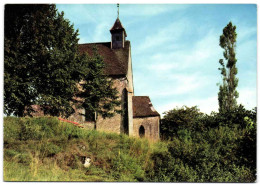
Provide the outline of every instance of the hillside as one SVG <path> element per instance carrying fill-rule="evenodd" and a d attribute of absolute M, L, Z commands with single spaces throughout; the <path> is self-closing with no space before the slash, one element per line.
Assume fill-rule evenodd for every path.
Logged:
<path fill-rule="evenodd" d="M 146 139 L 131 138 L 126 135 L 111 134 L 87 130 L 77 127 L 70 123 L 62 122 L 54 117 L 23 118 L 4 117 L 4 181 L 104 181 L 131 182 L 135 181 L 170 182 L 253 182 L 256 180 L 253 151 L 247 151 L 253 149 L 254 138 L 255 132 L 251 129 L 241 129 L 235 125 L 232 127 L 225 125 L 209 128 L 204 128 L 193 132 L 189 129 L 181 129 L 168 141 L 162 141 L 155 143 L 149 143 Z M 83 164 L 86 157 L 91 158 L 91 164 L 89 168 L 85 168 Z"/>
<path fill-rule="evenodd" d="M 61 122 L 56 118 L 49 117 L 29 118 L 20 118 L 8 117 L 4 119 L 4 180 L 7 181 L 142 181 L 146 180 L 146 170 L 152 168 L 151 154 L 160 148 L 155 144 L 149 144 L 148 140 L 130 138 L 125 135 L 110 134 L 94 131 L 90 131 L 79 128 L 69 123 Z M 84 157 L 90 157 L 92 161 L 92 165 L 88 168 L 83 167 Z"/>

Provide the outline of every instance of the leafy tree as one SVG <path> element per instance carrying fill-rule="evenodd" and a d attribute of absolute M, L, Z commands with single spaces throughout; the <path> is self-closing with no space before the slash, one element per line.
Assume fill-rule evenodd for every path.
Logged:
<path fill-rule="evenodd" d="M 4 83 L 4 95 L 5 113 L 9 115 L 12 113 L 18 116 L 30 115 L 32 111 L 31 105 L 36 104 L 41 105 L 45 113 L 53 115 L 66 115 L 71 114 L 73 110 L 70 104 L 73 96 L 77 90 L 76 84 L 79 80 L 77 58 L 78 31 L 74 31 L 73 25 L 70 25 L 68 20 L 65 21 L 63 11 L 61 14 L 57 12 L 55 5 L 5 5 L 5 40 Z"/>
<path fill-rule="evenodd" d="M 161 153 L 153 154 L 152 158 L 154 163 L 153 168 L 154 173 L 148 174 L 150 179 L 154 181 L 189 182 L 255 182 L 256 176 L 256 109 L 251 111 L 247 110 L 241 104 L 228 112 L 222 113 L 213 113 L 209 115 L 202 115 L 195 106 L 190 108 L 185 107 L 174 109 L 167 112 L 161 123 L 161 131 L 163 135 L 163 139 L 171 139 L 167 144 L 168 150 Z"/>
<path fill-rule="evenodd" d="M 34 6 L 6 5 L 5 7 L 4 46 L 4 109 L 5 113 L 9 115 L 12 113 L 19 116 L 23 116 L 24 114 L 25 107 L 34 103 L 33 100 L 37 95 L 35 89 L 32 85 L 33 78 L 30 76 L 32 67 L 26 67 L 30 65 L 30 59 L 32 55 L 26 50 L 33 48 L 30 46 L 29 37 L 30 33 L 27 33 L 27 29 L 31 29 L 27 22 L 31 22 L 33 18 L 24 12 L 30 12 L 31 15 L 35 14 L 36 11 Z M 43 10 L 47 6 L 41 6 Z"/>
<path fill-rule="evenodd" d="M 73 106 L 79 103 L 75 97 L 77 94 L 81 98 L 85 98 L 85 102 L 81 105 L 91 111 L 101 112 L 103 116 L 111 116 L 113 113 L 113 108 L 118 104 L 116 98 L 116 89 L 112 89 L 112 82 L 108 81 L 107 77 L 103 75 L 102 70 L 104 64 L 100 57 L 96 53 L 95 58 L 89 58 L 80 54 L 78 50 L 78 29 L 76 32 L 69 21 L 64 18 L 64 12 L 58 13 L 55 5 L 39 4 L 32 5 L 29 4 L 25 5 L 6 5 L 5 8 L 4 67 L 4 110 L 7 115 L 13 114 L 17 116 L 22 116 L 29 115 L 33 112 L 32 105 L 40 105 L 45 114 L 56 116 L 70 116 L 74 111 Z M 80 93 L 79 88 L 79 82 L 82 80 L 88 82 L 81 86 L 84 93 Z M 98 107 L 102 100 L 103 106 Z"/>
<path fill-rule="evenodd" d="M 79 84 L 81 91 L 78 92 L 76 96 L 78 97 L 78 108 L 82 108 L 86 110 L 86 115 L 85 115 L 87 119 L 93 120 L 93 113 L 96 113 L 104 118 L 107 117 L 112 117 L 116 113 L 121 113 L 121 111 L 116 107 L 120 105 L 120 101 L 118 99 L 118 93 L 117 89 L 113 85 L 113 81 L 104 75 L 104 69 L 105 65 L 102 57 L 98 53 L 97 47 L 93 47 L 93 56 L 82 55 L 80 61 L 86 64 L 82 74 L 81 75 L 82 80 Z"/>
<path fill-rule="evenodd" d="M 219 111 L 222 112 L 229 111 L 237 106 L 236 98 L 238 98 L 238 93 L 236 90 L 236 88 L 238 84 L 238 78 L 236 78 L 237 70 L 236 66 L 236 62 L 237 62 L 235 49 L 236 47 L 236 36 L 237 38 L 236 30 L 236 26 L 233 26 L 231 21 L 223 30 L 223 34 L 220 37 L 220 42 L 219 44 L 224 50 L 223 54 L 226 61 L 227 61 L 226 65 L 223 59 L 220 59 L 219 62 L 221 66 L 219 69 L 221 72 L 223 82 L 221 86 L 220 84 L 218 96 L 219 106 Z"/>
<path fill-rule="evenodd" d="M 188 133 L 185 131 L 181 131 L 179 130 L 185 129 L 189 129 L 190 132 L 194 131 L 198 129 L 201 129 L 199 125 L 199 121 L 204 115 L 204 114 L 200 112 L 197 106 L 190 107 L 184 106 L 182 107 L 173 109 L 163 114 L 165 114 L 165 115 L 161 121 L 160 128 L 161 136 L 165 139 L 169 139 L 175 135 L 179 132 L 179 134 L 183 135 L 183 133 Z"/>

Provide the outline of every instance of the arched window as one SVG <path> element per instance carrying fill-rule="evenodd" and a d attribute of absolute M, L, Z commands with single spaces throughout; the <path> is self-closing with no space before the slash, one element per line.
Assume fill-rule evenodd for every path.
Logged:
<path fill-rule="evenodd" d="M 126 88 L 124 88 L 122 92 L 123 106 L 123 127 L 124 133 L 128 135 L 129 134 L 128 129 L 129 125 L 128 124 L 129 120 L 128 122 L 128 93 Z"/>
<path fill-rule="evenodd" d="M 140 137 L 144 137 L 145 135 L 145 130 L 143 126 L 141 125 L 139 129 L 139 135 Z"/>

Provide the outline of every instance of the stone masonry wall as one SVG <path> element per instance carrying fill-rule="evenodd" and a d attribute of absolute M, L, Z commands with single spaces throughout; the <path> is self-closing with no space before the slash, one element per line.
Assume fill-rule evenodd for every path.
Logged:
<path fill-rule="evenodd" d="M 139 134 L 139 130 L 141 126 L 143 126 L 145 130 L 145 135 L 144 137 L 151 141 L 158 141 L 159 139 L 159 123 L 160 117 L 158 116 L 154 117 L 153 117 L 135 118 L 133 120 L 133 136 L 136 137 L 140 137 Z"/>
<path fill-rule="evenodd" d="M 118 134 L 123 133 L 124 129 L 124 118 L 122 114 L 115 114 L 115 116 L 108 118 L 103 119 L 102 116 L 98 115 L 97 121 L 96 125 L 97 125 L 96 129 L 99 131 L 111 132 L 118 133 Z M 118 91 L 120 100 L 124 100 L 124 89 L 125 89 L 127 85 L 127 81 L 126 78 L 118 78 L 113 80 L 114 82 L 114 87 L 116 87 Z M 124 101 L 121 101 L 120 109 L 122 109 L 124 106 Z"/>
<path fill-rule="evenodd" d="M 108 118 L 103 119 L 101 115 L 97 115 L 96 125 L 96 129 L 99 131 L 112 132 L 119 133 L 123 133 L 124 129 L 123 127 L 124 127 L 123 123 L 124 119 L 122 115 L 120 114 L 115 114 L 115 116 Z M 84 116 L 79 113 L 85 113 L 85 110 L 81 109 L 76 109 L 74 106 L 75 112 L 75 113 L 68 118 L 68 120 L 80 123 L 81 124 L 87 128 L 90 129 L 94 129 L 94 120 L 93 122 L 85 121 L 85 116 Z M 119 100 L 124 100 L 124 89 L 125 89 L 127 85 L 127 81 L 126 78 L 117 78 L 112 80 L 115 82 L 113 86 L 117 88 L 118 92 Z M 122 101 L 120 108 L 124 107 L 124 102 Z"/>

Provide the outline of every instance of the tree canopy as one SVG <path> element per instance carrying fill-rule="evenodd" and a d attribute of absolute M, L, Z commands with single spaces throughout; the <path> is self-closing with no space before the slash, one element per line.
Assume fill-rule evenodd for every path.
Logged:
<path fill-rule="evenodd" d="M 228 112 L 222 113 L 212 113 L 208 115 L 201 113 L 197 107 L 189 107 L 185 106 L 181 108 L 176 108 L 166 112 L 164 117 L 161 121 L 160 130 L 161 139 L 167 140 L 167 150 L 154 153 L 152 157 L 154 161 L 154 168 L 150 175 L 151 179 L 155 181 L 186 182 L 254 182 L 256 178 L 256 108 L 251 111 L 247 110 L 241 105 Z"/>
<path fill-rule="evenodd" d="M 4 112 L 8 115 L 12 114 L 18 116 L 22 116 L 29 115 L 33 112 L 32 105 L 40 105 L 45 114 L 56 116 L 69 116 L 74 112 L 73 105 L 81 106 L 75 99 L 75 95 L 79 95 L 79 90 L 78 85 L 80 81 L 87 81 L 89 85 L 83 87 L 85 91 L 93 93 L 103 92 L 103 84 L 94 79 L 100 79 L 109 80 L 102 73 L 94 70 L 102 70 L 97 68 L 91 68 L 92 61 L 85 55 L 80 55 L 78 49 L 78 30 L 75 31 L 73 25 L 70 24 L 69 20 L 65 19 L 63 12 L 59 13 L 54 4 L 14 5 L 5 5 L 4 54 Z M 112 91 L 108 90 L 106 96 L 110 96 L 109 102 L 113 103 L 109 106 L 114 106 L 113 102 L 117 100 L 116 93 L 112 86 L 105 86 Z M 89 102 L 95 107 L 102 98 Z M 102 58 L 98 57 L 99 64 L 103 63 Z M 95 78 L 91 78 L 91 73 L 96 73 Z M 84 97 L 81 92 L 81 98 L 89 98 L 88 96 Z M 110 91 L 114 93 L 113 95 L 109 95 Z"/>
<path fill-rule="evenodd" d="M 196 106 L 190 107 L 184 106 L 180 108 L 178 108 L 178 107 L 164 113 L 165 114 L 162 120 L 161 121 L 160 128 L 161 136 L 165 139 L 169 139 L 176 134 L 176 133 L 181 131 L 181 130 L 189 128 L 189 131 L 195 131 L 199 123 L 198 121 L 202 118 L 204 114 L 200 112 L 200 111 Z"/>

